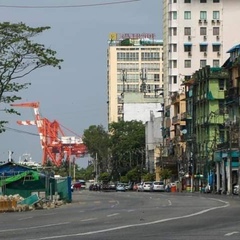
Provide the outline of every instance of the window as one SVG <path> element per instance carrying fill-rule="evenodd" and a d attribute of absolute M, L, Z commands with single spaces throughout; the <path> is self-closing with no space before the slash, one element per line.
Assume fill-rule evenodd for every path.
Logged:
<path fill-rule="evenodd" d="M 213 3 L 219 3 L 221 1 L 219 0 L 213 0 Z"/>
<path fill-rule="evenodd" d="M 173 83 L 176 84 L 177 82 L 177 76 L 173 76 Z"/>
<path fill-rule="evenodd" d="M 213 19 L 218 20 L 220 15 L 219 11 L 213 11 Z"/>
<path fill-rule="evenodd" d="M 207 18 L 207 11 L 200 11 L 200 19 L 202 20 L 206 20 Z"/>
<path fill-rule="evenodd" d="M 184 47 L 184 52 L 191 52 L 192 46 L 191 44 L 185 44 Z"/>
<path fill-rule="evenodd" d="M 207 3 L 207 0 L 200 0 L 200 3 Z"/>
<path fill-rule="evenodd" d="M 224 100 L 219 100 L 218 102 L 219 108 L 219 112 L 220 114 L 224 114 Z"/>
<path fill-rule="evenodd" d="M 213 60 L 213 67 L 219 67 L 219 60 L 215 60 L 217 59 Z"/>
<path fill-rule="evenodd" d="M 154 79 L 155 83 L 156 81 L 160 81 L 160 77 L 159 74 L 154 74 Z"/>
<path fill-rule="evenodd" d="M 219 87 L 219 90 L 225 90 L 225 83 L 224 79 L 219 79 L 218 83 Z M 220 108 L 219 107 L 219 109 L 220 109 Z"/>
<path fill-rule="evenodd" d="M 175 27 L 172 28 L 173 34 L 173 36 L 176 36 L 177 34 L 177 28 Z"/>
<path fill-rule="evenodd" d="M 213 44 L 212 47 L 213 52 L 219 52 L 220 50 L 220 45 L 218 44 Z"/>
<path fill-rule="evenodd" d="M 172 19 L 175 20 L 177 19 L 177 11 L 173 11 L 172 14 Z"/>
<path fill-rule="evenodd" d="M 191 68 L 191 60 L 185 60 L 184 63 L 184 67 L 187 68 Z"/>
<path fill-rule="evenodd" d="M 207 50 L 207 44 L 200 44 L 200 52 L 206 52 Z"/>
<path fill-rule="evenodd" d="M 191 3 L 191 0 L 184 0 L 184 3 Z"/>
<path fill-rule="evenodd" d="M 191 28 L 189 27 L 185 27 L 184 30 L 184 35 L 189 36 L 191 35 Z"/>
<path fill-rule="evenodd" d="M 177 68 L 177 60 L 172 60 L 172 68 Z"/>
<path fill-rule="evenodd" d="M 206 60 L 200 60 L 200 68 L 204 68 L 206 66 L 207 62 Z"/>
<path fill-rule="evenodd" d="M 200 35 L 207 35 L 207 28 L 205 27 L 200 27 Z"/>
<path fill-rule="evenodd" d="M 213 27 L 213 35 L 216 35 L 214 36 L 219 35 L 219 27 Z"/>
<path fill-rule="evenodd" d="M 173 52 L 177 52 L 177 44 L 173 44 L 172 47 L 173 45 Z"/>
<path fill-rule="evenodd" d="M 191 19 L 191 12 L 189 11 L 184 11 L 184 19 Z"/>

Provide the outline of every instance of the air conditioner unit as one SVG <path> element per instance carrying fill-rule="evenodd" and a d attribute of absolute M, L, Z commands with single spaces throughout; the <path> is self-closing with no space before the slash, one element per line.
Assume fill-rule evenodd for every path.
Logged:
<path fill-rule="evenodd" d="M 218 51 L 217 54 L 219 56 L 222 54 Z"/>
<path fill-rule="evenodd" d="M 204 34 L 204 40 L 208 39 L 207 38 L 206 34 L 205 36 Z"/>
<path fill-rule="evenodd" d="M 207 20 L 205 18 L 204 23 L 207 23 Z"/>
<path fill-rule="evenodd" d="M 219 40 L 219 36 L 216 36 L 216 39 Z"/>
<path fill-rule="evenodd" d="M 204 56 L 207 56 L 207 52 L 204 52 Z"/>
<path fill-rule="evenodd" d="M 190 41 L 191 40 L 191 36 L 188 36 L 188 40 Z"/>
<path fill-rule="evenodd" d="M 218 18 L 217 23 L 220 23 L 220 20 Z"/>
<path fill-rule="evenodd" d="M 203 20 L 199 19 L 199 23 L 202 23 L 202 21 Z"/>
<path fill-rule="evenodd" d="M 215 20 L 212 20 L 212 23 L 215 23 Z"/>
<path fill-rule="evenodd" d="M 188 56 L 192 56 L 192 54 L 190 50 L 188 53 Z"/>

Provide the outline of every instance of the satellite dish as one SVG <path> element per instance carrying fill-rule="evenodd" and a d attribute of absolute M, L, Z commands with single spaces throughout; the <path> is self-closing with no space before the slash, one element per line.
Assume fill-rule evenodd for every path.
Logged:
<path fill-rule="evenodd" d="M 183 129 L 181 132 L 182 134 L 186 134 L 187 133 L 187 129 Z"/>

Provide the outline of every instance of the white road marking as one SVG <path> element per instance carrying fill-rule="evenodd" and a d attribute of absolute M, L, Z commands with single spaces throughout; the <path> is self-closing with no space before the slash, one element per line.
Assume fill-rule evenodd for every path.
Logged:
<path fill-rule="evenodd" d="M 113 214 L 107 215 L 107 217 L 111 217 L 114 216 L 119 215 L 119 213 L 115 213 Z"/>
<path fill-rule="evenodd" d="M 42 216 L 43 216 L 56 215 L 56 213 L 51 213 L 47 214 L 43 214 Z"/>
<path fill-rule="evenodd" d="M 127 225 L 120 226 L 106 229 L 99 230 L 88 232 L 74 234 L 50 236 L 41 238 L 31 239 L 32 240 L 38 240 L 57 239 L 70 237 L 83 236 L 97 234 L 107 232 L 119 230 L 128 228 L 137 227 L 143 226 L 156 224 L 176 220 L 188 218 L 203 214 L 214 210 L 219 209 L 225 208 L 229 206 L 229 203 L 221 200 L 215 199 L 214 200 L 224 203 L 225 205 L 217 207 L 214 207 L 207 209 L 194 213 L 177 217 L 168 218 L 154 221 L 152 222 L 147 222 L 135 224 Z"/>
<path fill-rule="evenodd" d="M 232 235 L 240 233 L 236 231 L 234 232 L 233 232 L 225 234 L 225 236 L 231 236 Z"/>
<path fill-rule="evenodd" d="M 88 218 L 90 219 L 86 219 L 80 220 L 83 222 L 95 220 L 98 218 Z"/>
<path fill-rule="evenodd" d="M 134 212 L 135 210 L 133 208 L 132 210 L 128 210 L 127 212 Z"/>
<path fill-rule="evenodd" d="M 34 217 L 25 217 L 27 218 L 21 218 L 17 220 L 20 221 L 33 218 Z"/>
<path fill-rule="evenodd" d="M 168 202 L 171 207 L 172 203 L 169 199 L 168 201 Z"/>
<path fill-rule="evenodd" d="M 64 222 L 62 223 L 50 224 L 46 225 L 36 226 L 21 228 L 9 229 L 0 230 L 0 232 L 7 232 L 16 231 L 20 231 L 32 229 L 44 228 L 49 227 L 63 225 L 71 223 L 69 222 Z"/>

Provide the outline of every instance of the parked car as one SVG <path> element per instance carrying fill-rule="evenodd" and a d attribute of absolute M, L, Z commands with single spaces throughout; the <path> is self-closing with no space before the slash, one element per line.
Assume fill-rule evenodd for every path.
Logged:
<path fill-rule="evenodd" d="M 116 188 L 116 192 L 117 191 L 125 192 L 126 190 L 125 185 L 123 184 L 117 184 Z"/>
<path fill-rule="evenodd" d="M 86 184 L 85 180 L 79 180 L 78 183 L 79 181 L 81 185 L 81 189 L 86 189 Z"/>
<path fill-rule="evenodd" d="M 239 185 L 235 185 L 233 189 L 233 194 L 235 195 L 239 195 Z"/>
<path fill-rule="evenodd" d="M 133 186 L 133 191 L 137 191 L 138 189 L 138 187 L 140 183 L 134 183 Z"/>
<path fill-rule="evenodd" d="M 154 181 L 152 184 L 152 189 L 150 190 L 155 191 L 165 191 L 165 186 L 163 181 Z"/>
<path fill-rule="evenodd" d="M 151 191 L 152 187 L 152 182 L 144 182 L 143 185 L 143 191 Z"/>
<path fill-rule="evenodd" d="M 211 193 L 212 189 L 210 184 L 207 184 L 205 188 L 204 193 Z"/>
<path fill-rule="evenodd" d="M 71 188 L 73 188 L 72 192 L 73 191 L 76 190 L 80 190 L 81 188 L 81 183 L 80 182 L 76 182 L 72 184 Z"/>

